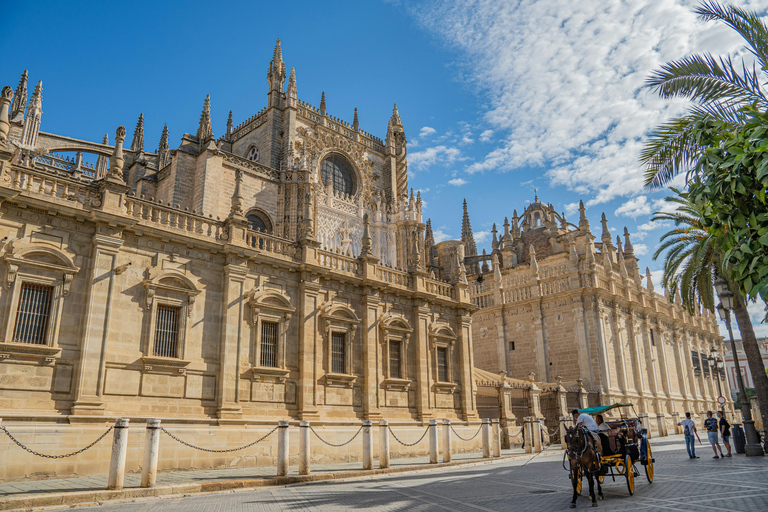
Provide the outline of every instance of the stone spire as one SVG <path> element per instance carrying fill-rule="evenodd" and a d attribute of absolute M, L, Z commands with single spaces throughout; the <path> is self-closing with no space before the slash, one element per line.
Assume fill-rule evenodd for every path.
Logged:
<path fill-rule="evenodd" d="M 652 280 L 652 275 L 648 267 L 646 269 L 646 287 L 650 293 L 654 291 L 654 286 Z"/>
<path fill-rule="evenodd" d="M 28 148 L 34 148 L 36 144 L 41 123 L 42 109 L 42 81 L 39 81 L 30 99 L 26 109 L 26 115 L 24 119 L 21 141 L 22 145 Z"/>
<path fill-rule="evenodd" d="M 10 126 L 8 109 L 13 97 L 13 89 L 9 86 L 4 86 L 0 95 L 0 143 L 7 141 Z"/>
<path fill-rule="evenodd" d="M 27 100 L 27 93 L 28 71 L 24 70 L 18 85 L 15 91 L 10 111 L 10 120 L 13 122 L 20 122 L 23 118 Z"/>
<path fill-rule="evenodd" d="M 144 152 L 144 122 L 143 113 L 140 113 L 134 133 L 131 145 L 131 150 L 135 152 Z"/>
<path fill-rule="evenodd" d="M 517 212 L 515 208 L 513 211 L 512 236 L 514 238 L 518 238 L 520 234 L 519 229 L 519 217 Z"/>
<path fill-rule="evenodd" d="M 321 116 L 325 116 L 327 111 L 326 108 L 326 100 L 324 90 L 321 94 L 320 110 L 320 114 Z"/>
<path fill-rule="evenodd" d="M 282 57 L 282 52 L 280 39 L 277 39 L 275 48 L 273 52 L 273 58 L 269 65 L 268 73 L 267 77 L 269 85 L 269 107 L 280 107 L 281 105 L 285 79 L 285 66 Z"/>
<path fill-rule="evenodd" d="M 482 273 L 486 273 L 490 271 L 490 268 L 486 259 L 484 257 L 481 269 Z M 483 249 L 482 255 L 485 257 L 486 255 L 487 257 L 486 249 Z"/>
<path fill-rule="evenodd" d="M 585 211 L 585 207 L 583 201 L 584 200 L 580 200 L 579 205 L 579 229 L 582 231 L 589 231 L 590 227 L 589 222 L 586 216 Z"/>
<path fill-rule="evenodd" d="M 109 160 L 109 167 L 108 178 L 112 179 L 113 178 L 123 182 L 123 167 L 124 163 L 123 148 L 123 144 L 126 134 L 126 130 L 124 126 L 119 126 L 116 131 L 114 150 Z"/>
<path fill-rule="evenodd" d="M 431 219 L 427 219 L 426 223 L 425 234 L 425 259 L 429 267 L 434 266 L 434 260 L 436 256 L 436 252 L 434 236 L 431 223 Z"/>
<path fill-rule="evenodd" d="M 233 113 L 231 109 L 228 114 L 228 118 L 227 121 L 225 139 L 231 142 L 231 138 L 233 129 Z"/>
<path fill-rule="evenodd" d="M 472 231 L 469 218 L 466 199 L 464 199 L 463 206 L 463 210 L 462 231 L 461 240 L 464 244 L 466 256 L 477 256 L 477 250 Z"/>
<path fill-rule="evenodd" d="M 359 131 L 359 128 L 358 111 L 356 107 L 354 110 L 354 112 L 353 127 L 354 131 Z"/>
<path fill-rule="evenodd" d="M 611 235 L 607 225 L 607 219 L 605 213 L 602 213 L 601 222 L 602 226 L 602 230 L 601 239 L 603 243 L 604 248 L 603 249 L 605 252 L 605 248 L 611 245 Z"/>
<path fill-rule="evenodd" d="M 630 239 L 630 234 L 627 228 L 625 226 L 624 231 L 624 236 L 625 240 L 624 249 L 625 257 L 630 258 L 634 258 L 634 249 Z"/>
<path fill-rule="evenodd" d="M 293 67 L 291 67 L 286 95 L 289 100 L 295 100 L 298 98 L 297 85 L 295 70 Z"/>
<path fill-rule="evenodd" d="M 210 95 L 207 95 L 205 99 L 203 109 L 200 118 L 199 125 L 196 136 L 198 138 L 201 148 L 209 141 L 213 140 L 214 136 L 212 129 L 211 120 L 210 99 Z"/>
<path fill-rule="evenodd" d="M 492 232 L 492 252 L 496 252 L 499 248 L 499 244 L 496 225 L 497 224 L 493 223 Z"/>
<path fill-rule="evenodd" d="M 393 126 L 397 126 L 402 127 L 402 123 L 397 106 L 395 102 L 393 109 L 391 120 Z"/>
<path fill-rule="evenodd" d="M 167 125 L 164 125 L 157 151 L 158 157 L 158 170 L 163 169 L 171 160 L 170 156 L 169 145 L 169 133 Z"/>
<path fill-rule="evenodd" d="M 101 179 L 107 174 L 109 163 L 108 164 L 109 159 L 104 155 L 99 155 L 95 165 L 95 169 L 96 179 Z M 103 145 L 109 145 L 108 133 L 107 135 L 105 132 L 102 142 Z"/>

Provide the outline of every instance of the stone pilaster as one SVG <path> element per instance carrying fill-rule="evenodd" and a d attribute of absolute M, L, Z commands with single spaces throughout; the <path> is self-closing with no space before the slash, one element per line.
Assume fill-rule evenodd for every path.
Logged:
<path fill-rule="evenodd" d="M 466 421 L 475 421 L 479 418 L 477 413 L 475 400 L 473 364 L 473 354 L 472 339 L 471 318 L 467 311 L 466 313 L 457 315 L 458 333 L 459 364 L 461 369 L 461 410 L 462 418 Z"/>
<path fill-rule="evenodd" d="M 318 394 L 317 383 L 318 367 L 320 363 L 318 346 L 321 342 L 319 335 L 320 330 L 318 312 L 320 304 L 319 293 L 320 289 L 319 276 L 303 271 L 299 287 L 300 294 L 297 315 L 299 319 L 298 361 L 299 371 L 298 394 L 298 411 L 300 419 L 306 420 L 318 417 Z"/>
<path fill-rule="evenodd" d="M 416 385 L 417 405 L 417 414 L 419 421 L 425 421 L 432 417 L 432 408 L 430 396 L 430 384 L 432 380 L 430 373 L 430 362 L 433 358 L 430 356 L 429 335 L 429 319 L 431 311 L 427 306 L 418 304 L 413 309 L 413 316 L 415 320 L 415 328 L 413 334 L 413 342 L 415 342 L 416 352 L 416 365 L 417 381 Z"/>
<path fill-rule="evenodd" d="M 382 356 L 379 323 L 379 308 L 380 298 L 378 290 L 369 287 L 363 291 L 363 322 L 362 331 L 363 371 L 364 375 L 363 388 L 364 419 L 381 419 L 381 413 L 379 409 L 379 389 L 380 375 L 378 362 Z"/>
<path fill-rule="evenodd" d="M 224 287 L 221 308 L 221 325 L 219 363 L 220 367 L 219 376 L 219 385 L 217 389 L 217 416 L 221 419 L 239 419 L 242 414 L 239 393 L 239 385 L 241 370 L 240 366 L 241 360 L 244 318 L 245 294 L 244 282 L 248 272 L 247 266 L 241 261 L 230 255 L 228 263 L 224 267 Z"/>

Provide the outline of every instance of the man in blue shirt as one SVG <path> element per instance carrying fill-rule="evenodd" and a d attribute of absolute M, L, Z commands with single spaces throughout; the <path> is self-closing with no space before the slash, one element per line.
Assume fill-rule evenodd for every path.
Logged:
<path fill-rule="evenodd" d="M 707 411 L 707 417 L 704 422 L 704 424 L 707 430 L 708 439 L 712 446 L 713 450 L 715 454 L 713 458 L 718 459 L 722 456 L 724 457 L 718 438 L 718 422 L 713 416 L 712 411 Z M 720 452 L 720 456 L 718 456 L 718 449 Z"/>

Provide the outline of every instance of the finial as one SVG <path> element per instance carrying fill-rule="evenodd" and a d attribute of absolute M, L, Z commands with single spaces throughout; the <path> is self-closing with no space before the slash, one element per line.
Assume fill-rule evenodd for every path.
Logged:
<path fill-rule="evenodd" d="M 589 231 L 590 227 L 589 222 L 586 216 L 585 211 L 585 207 L 582 199 L 579 202 L 579 229 L 582 231 Z"/>
<path fill-rule="evenodd" d="M 102 144 L 106 145 L 110 144 L 109 143 L 108 133 L 105 133 L 102 142 Z"/>
<path fill-rule="evenodd" d="M 226 135 L 228 139 L 230 138 L 232 133 L 233 127 L 233 114 L 232 110 L 230 110 L 228 116 L 226 128 Z"/>
<path fill-rule="evenodd" d="M 358 111 L 356 107 L 354 110 L 353 128 L 355 131 L 359 131 Z"/>
<path fill-rule="evenodd" d="M 605 213 L 602 213 L 601 222 L 602 226 L 602 230 L 601 239 L 605 247 L 611 246 L 611 235 L 607 225 L 607 219 Z"/>
<path fill-rule="evenodd" d="M 231 202 L 230 217 L 237 216 L 242 216 L 243 209 L 242 211 L 243 198 L 241 194 L 241 190 L 242 178 L 243 171 L 240 169 L 236 169 L 235 174 L 235 186 Z"/>
<path fill-rule="evenodd" d="M 624 231 L 624 237 L 625 239 L 624 250 L 627 257 L 634 257 L 634 251 L 632 243 L 631 243 L 629 230 L 625 226 Z"/>
<path fill-rule="evenodd" d="M 198 130 L 196 135 L 201 145 L 214 137 L 211 124 L 210 95 L 206 95 L 203 108 L 200 119 Z"/>
<path fill-rule="evenodd" d="M 530 245 L 529 251 L 530 261 L 530 265 L 531 269 L 534 273 L 538 273 L 539 266 L 536 257 L 535 249 L 533 245 Z"/>
<path fill-rule="evenodd" d="M 372 256 L 372 239 L 370 235 L 369 214 L 365 213 L 363 217 L 363 224 L 362 245 L 360 257 L 368 257 Z"/>
<path fill-rule="evenodd" d="M 393 108 L 392 119 L 391 117 L 392 125 L 397 126 L 402 126 L 402 122 L 399 113 L 398 108 L 396 103 L 395 103 Z"/>
<path fill-rule="evenodd" d="M 123 144 L 126 134 L 126 130 L 124 126 L 119 126 L 116 131 L 115 140 L 115 144 L 113 152 L 109 162 L 109 172 L 108 177 L 123 181 L 123 167 L 124 163 L 123 150 Z"/>
<path fill-rule="evenodd" d="M 27 93 L 28 71 L 24 70 L 17 87 L 15 91 L 10 111 L 10 117 L 11 121 L 20 121 L 24 116 L 24 112 L 27 102 Z"/>
<path fill-rule="evenodd" d="M 298 95 L 297 92 L 297 86 L 295 70 L 292 66 L 289 77 L 289 81 L 286 93 L 287 97 L 294 99 L 296 99 Z"/>
<path fill-rule="evenodd" d="M 280 62 L 282 61 L 282 57 L 281 42 L 279 38 L 276 40 L 276 44 L 273 53 L 273 60 L 275 63 Z"/>
<path fill-rule="evenodd" d="M 13 89 L 9 86 L 4 86 L 0 95 L 0 142 L 6 142 L 10 128 L 8 109 L 13 97 Z"/>
<path fill-rule="evenodd" d="M 169 135 L 168 126 L 164 125 L 159 144 L 157 152 L 158 156 L 158 169 L 164 168 L 170 161 L 169 141 L 168 143 Z"/>
<path fill-rule="evenodd" d="M 461 239 L 464 245 L 466 256 L 477 256 L 477 250 L 473 234 L 469 217 L 466 199 L 464 199 L 463 206 L 462 232 Z"/>
<path fill-rule="evenodd" d="M 41 123 L 42 109 L 42 81 L 38 81 L 34 91 L 27 105 L 22 131 L 21 144 L 29 148 L 35 148 Z"/>
<path fill-rule="evenodd" d="M 535 196 L 534 202 L 538 202 L 537 189 L 538 188 L 534 188 Z"/>
<path fill-rule="evenodd" d="M 143 113 L 140 113 L 134 133 L 133 138 L 131 145 L 131 150 L 139 153 L 144 151 L 144 122 Z"/>
<path fill-rule="evenodd" d="M 654 286 L 652 280 L 652 276 L 651 272 L 647 266 L 646 271 L 646 288 L 651 292 L 655 291 L 654 290 Z"/>
<path fill-rule="evenodd" d="M 320 111 L 320 115 L 325 117 L 326 113 L 326 99 L 324 91 L 321 94 Z"/>
<path fill-rule="evenodd" d="M 95 171 L 96 179 L 100 179 L 107 175 L 109 167 L 109 157 L 103 154 L 99 154 L 95 166 Z M 105 133 L 101 143 L 108 146 L 109 142 L 108 134 Z"/>

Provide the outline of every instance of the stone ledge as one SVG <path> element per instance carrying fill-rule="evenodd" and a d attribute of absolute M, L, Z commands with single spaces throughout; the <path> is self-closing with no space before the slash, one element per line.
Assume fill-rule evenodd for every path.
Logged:
<path fill-rule="evenodd" d="M 206 494 L 224 492 L 233 492 L 265 487 L 366 477 L 386 474 L 429 470 L 449 467 L 478 465 L 519 458 L 531 457 L 531 454 L 516 454 L 486 459 L 475 459 L 445 463 L 414 465 L 382 469 L 329 472 L 304 475 L 279 476 L 248 479 L 240 479 L 162 486 L 151 488 L 129 488 L 121 490 L 76 491 L 38 496 L 22 496 L 8 498 L 0 501 L 0 511 L 8 512 L 69 508 L 75 505 L 84 506 L 93 506 L 143 500 L 150 498 L 177 498 L 195 494 Z"/>

